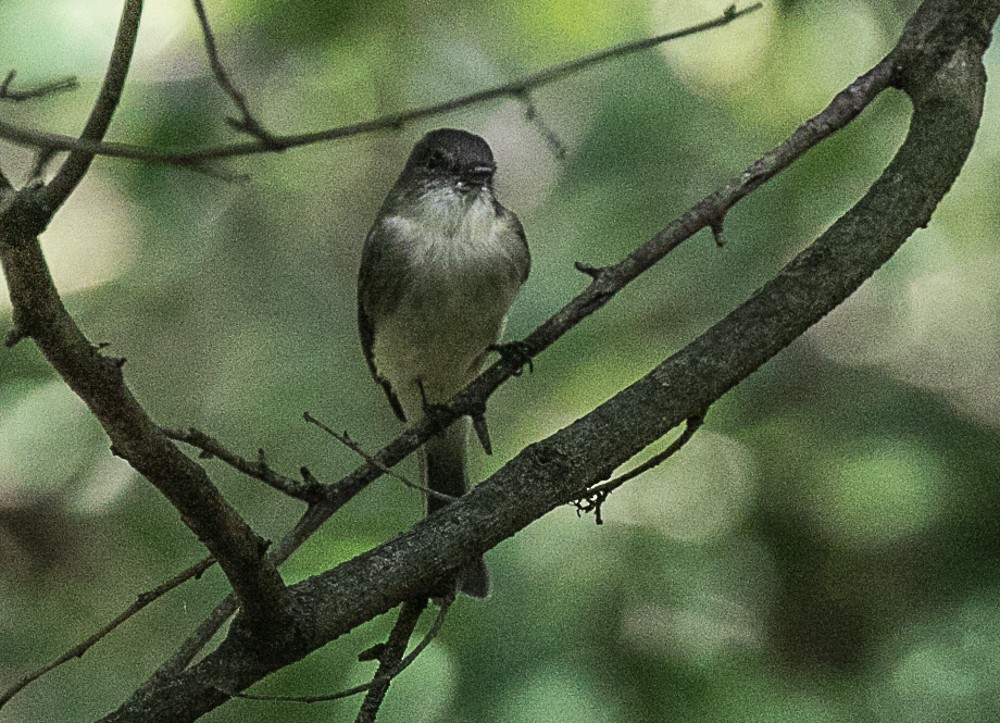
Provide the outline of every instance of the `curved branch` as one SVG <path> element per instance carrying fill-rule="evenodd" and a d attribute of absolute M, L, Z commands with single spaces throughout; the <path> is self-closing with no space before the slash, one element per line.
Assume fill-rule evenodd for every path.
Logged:
<path fill-rule="evenodd" d="M 580 263 L 576 266 L 594 279 L 590 286 L 547 320 L 518 346 L 528 361 L 605 304 L 616 294 L 678 246 L 704 228 L 710 228 L 716 235 L 727 212 L 747 195 L 787 168 L 810 149 L 852 121 L 891 83 L 896 63 L 890 56 L 842 90 L 824 110 L 804 123 L 783 143 L 764 154 L 745 171 L 708 196 L 636 249 L 618 264 L 603 269 Z M 399 463 L 437 431 L 435 424 L 417 423 L 376 454 L 374 459 L 327 489 L 324 499 L 310 507 L 294 527 L 271 551 L 270 556 L 278 566 L 282 564 L 326 521 L 387 469 Z M 144 688 L 180 673 L 236 609 L 235 599 L 229 595 L 145 684 Z M 475 415 L 482 408 L 486 400 L 499 386 L 520 373 L 520 367 L 500 359 L 447 405 L 452 416 L 444 419 L 449 422 L 465 414 Z"/>
<path fill-rule="evenodd" d="M 599 63 L 645 50 L 666 42 L 727 25 L 737 19 L 761 8 L 763 3 L 759 2 L 738 11 L 734 5 L 716 19 L 673 32 L 617 46 L 531 74 L 499 86 L 423 107 L 370 120 L 315 132 L 286 135 L 269 135 L 263 140 L 247 141 L 194 150 L 158 150 L 122 143 L 104 143 L 29 129 L 0 121 L 0 138 L 19 144 L 56 151 L 70 150 L 118 158 L 185 166 L 199 166 L 205 163 L 231 157 L 272 152 L 390 129 L 396 129 L 412 121 L 438 115 L 479 103 L 505 97 L 521 98 L 529 91 L 563 79 Z"/>
<path fill-rule="evenodd" d="M 98 143 L 103 140 L 119 102 L 131 63 L 137 37 L 142 8 L 142 0 L 127 0 L 124 6 L 111 57 L 99 95 L 79 140 Z M 87 173 L 94 157 L 93 153 L 76 150 L 71 153 L 44 192 L 44 202 L 53 212 L 62 205 Z"/>
<path fill-rule="evenodd" d="M 204 469 L 182 454 L 154 423 L 126 385 L 121 371 L 125 360 L 105 357 L 92 345 L 68 313 L 53 282 L 38 237 L 61 204 L 75 188 L 89 168 L 93 153 L 72 153 L 49 186 L 29 187 L 17 193 L 8 183 L 0 183 L 0 263 L 6 276 L 14 315 L 15 328 L 8 339 L 8 345 L 30 336 L 56 371 L 91 410 L 111 439 L 113 452 L 125 459 L 165 495 L 186 523 L 219 562 L 245 610 L 255 622 L 259 632 L 281 636 L 294 634 L 288 614 L 288 595 L 279 572 L 265 554 L 266 545 L 215 488 Z M 142 6 L 141 0 L 127 0 L 104 84 L 81 138 L 94 143 L 104 136 L 117 104 L 131 59 Z"/>
<path fill-rule="evenodd" d="M 1000 0 L 924 0 L 889 59 L 895 79 L 913 100 L 914 110 L 908 135 L 892 162 L 866 196 L 743 305 L 641 379 L 569 427 L 528 448 L 466 496 L 387 543 L 290 589 L 301 636 L 278 655 L 263 656 L 250 640 L 239 617 L 221 646 L 198 664 L 162 684 L 143 689 L 105 721 L 191 720 L 227 701 L 229 691 L 239 691 L 283 665 L 300 658 L 431 585 L 580 492 L 686 418 L 699 413 L 817 322 L 871 276 L 930 216 L 957 177 L 971 149 L 981 116 L 985 79 L 981 58 L 1000 8 Z"/>

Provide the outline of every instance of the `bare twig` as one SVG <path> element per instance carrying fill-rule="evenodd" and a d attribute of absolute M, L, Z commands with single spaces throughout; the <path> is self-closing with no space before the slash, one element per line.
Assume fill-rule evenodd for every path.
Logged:
<path fill-rule="evenodd" d="M 525 108 L 525 118 L 534 125 L 544 140 L 555 157 L 560 160 L 566 158 L 566 148 L 556 133 L 544 120 L 540 115 L 530 94 L 526 91 L 521 97 L 523 103 Z"/>
<path fill-rule="evenodd" d="M 11 90 L 11 86 L 16 76 L 16 71 L 11 69 L 0 84 L 0 100 L 15 102 L 21 102 L 29 100 L 42 98 L 55 93 L 78 89 L 80 85 L 74 75 L 21 90 Z"/>
<path fill-rule="evenodd" d="M 273 150 L 279 150 L 283 148 L 279 141 L 269 132 L 262 125 L 250 111 L 245 95 L 235 87 L 220 59 L 216 41 L 205 11 L 203 0 L 193 0 L 196 13 L 200 24 L 211 69 L 218 85 L 229 97 L 241 115 L 239 119 L 227 118 L 227 123 L 234 129 L 252 136 Z"/>
<path fill-rule="evenodd" d="M 25 676 L 9 689 L 0 694 L 0 709 L 22 690 L 35 681 L 70 660 L 81 657 L 94 645 L 147 606 L 187 580 L 200 577 L 208 568 L 215 564 L 214 558 L 208 557 L 154 588 L 138 595 L 136 601 L 98 631 L 48 664 Z"/>
<path fill-rule="evenodd" d="M 578 513 L 594 513 L 596 524 L 603 524 L 602 511 L 603 504 L 611 493 L 626 482 L 654 468 L 679 451 L 693 436 L 705 420 L 703 416 L 696 416 L 687 418 L 684 431 L 665 449 L 631 470 L 602 483 L 592 486 L 573 501 Z"/>
<path fill-rule="evenodd" d="M 278 473 L 267 464 L 263 449 L 258 450 L 257 462 L 251 462 L 227 449 L 216 439 L 194 428 L 179 429 L 169 428 L 161 428 L 164 434 L 171 439 L 189 444 L 202 451 L 201 458 L 217 458 L 244 474 L 265 483 L 274 489 L 287 495 L 311 504 L 320 500 L 324 495 L 323 485 L 303 468 L 303 480 L 297 480 Z"/>
<path fill-rule="evenodd" d="M 381 666 L 372 681 L 336 693 L 316 696 L 293 696 L 263 695 L 240 693 L 232 693 L 233 697 L 250 700 L 306 703 L 329 702 L 344 699 L 371 690 L 380 679 L 380 675 L 390 681 L 396 677 L 411 665 L 436 637 L 443 626 L 447 613 L 455 598 L 453 593 L 440 600 L 438 614 L 433 624 L 417 646 L 396 665 L 390 671 L 383 671 Z M 379 658 L 383 657 L 384 646 L 379 646 Z"/>
<path fill-rule="evenodd" d="M 285 149 L 397 128 L 414 121 L 443 114 L 475 104 L 502 98 L 518 98 L 527 92 L 564 79 L 600 63 L 643 51 L 663 43 L 721 27 L 761 8 L 763 3 L 758 2 L 740 10 L 731 7 L 718 18 L 677 31 L 617 46 L 531 74 L 505 84 L 423 107 L 316 132 L 272 136 L 269 143 L 257 140 L 192 150 L 153 149 L 124 143 L 103 143 L 28 129 L 0 121 L 0 138 L 19 144 L 62 151 L 73 150 L 112 157 L 185 166 L 228 157 L 274 152 L 276 148 Z"/>
<path fill-rule="evenodd" d="M 356 718 L 356 723 L 374 723 L 389 686 L 405 653 L 408 642 L 427 603 L 427 598 L 421 597 L 403 603 L 399 615 L 386 643 L 381 649 L 379 656 L 380 663 Z"/>
<path fill-rule="evenodd" d="M 30 337 L 35 341 L 45 358 L 94 414 L 112 441 L 112 452 L 124 458 L 160 491 L 180 513 L 182 518 L 217 560 L 240 599 L 252 630 L 279 638 L 292 634 L 288 592 L 279 573 L 265 553 L 269 543 L 261 539 L 212 484 L 204 469 L 189 459 L 157 428 L 124 381 L 120 360 L 106 358 L 89 340 L 66 309 L 53 280 L 37 237 L 89 168 L 93 155 L 87 152 L 72 153 L 49 186 L 29 186 L 15 193 L 0 193 L 0 258 L 12 303 L 15 327 L 8 340 Z M 106 131 L 117 104 L 129 66 L 142 6 L 141 0 L 126 0 L 106 78 L 82 136 L 86 142 L 98 142 Z"/>
<path fill-rule="evenodd" d="M 342 434 L 338 433 L 314 417 L 308 411 L 303 414 L 305 421 L 317 427 L 357 454 L 368 463 L 374 465 L 384 474 L 398 480 L 406 486 L 447 502 L 453 502 L 456 498 L 411 481 L 405 476 L 391 468 L 382 465 L 376 457 L 372 455 L 359 444 L 352 439 L 346 431 Z"/>
<path fill-rule="evenodd" d="M 99 143 L 103 140 L 119 102 L 129 69 L 136 41 L 143 4 L 142 0 L 126 0 L 122 13 L 118 30 L 111 57 L 100 92 L 80 138 L 81 141 Z M 61 206 L 84 177 L 95 155 L 85 151 L 74 150 L 65 161 L 53 180 L 44 191 L 44 202 L 47 208 L 54 210 Z M 58 150 L 50 147 L 50 151 Z"/>

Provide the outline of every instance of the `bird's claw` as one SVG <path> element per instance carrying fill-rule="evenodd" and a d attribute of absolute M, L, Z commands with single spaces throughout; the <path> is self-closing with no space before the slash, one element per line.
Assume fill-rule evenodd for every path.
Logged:
<path fill-rule="evenodd" d="M 518 340 L 514 341 L 491 345 L 487 348 L 498 353 L 511 370 L 512 376 L 521 376 L 525 367 L 527 367 L 529 372 L 533 374 L 533 361 L 528 345 L 523 341 Z"/>

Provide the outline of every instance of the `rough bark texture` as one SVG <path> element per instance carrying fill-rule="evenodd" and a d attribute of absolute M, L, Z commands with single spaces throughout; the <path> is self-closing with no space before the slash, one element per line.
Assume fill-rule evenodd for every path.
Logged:
<path fill-rule="evenodd" d="M 911 97 L 914 110 L 909 132 L 897 155 L 868 193 L 843 217 L 738 309 L 634 384 L 569 427 L 528 448 L 466 497 L 386 544 L 290 588 L 290 610 L 297 622 L 297 635 L 278 646 L 262 646 L 239 617 L 220 647 L 187 671 L 144 687 L 106 721 L 190 721 L 224 703 L 231 695 L 421 591 L 574 496 L 690 416 L 697 415 L 833 309 L 885 263 L 913 232 L 925 225 L 959 173 L 971 149 L 981 117 L 985 80 L 981 59 L 1000 8 L 1000 0 L 926 0 L 911 20 L 890 59 L 892 83 Z"/>

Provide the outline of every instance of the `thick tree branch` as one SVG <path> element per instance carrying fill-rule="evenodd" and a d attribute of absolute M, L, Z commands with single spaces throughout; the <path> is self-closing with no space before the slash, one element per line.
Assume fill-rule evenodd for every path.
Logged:
<path fill-rule="evenodd" d="M 194 150 L 154 149 L 122 143 L 104 143 L 29 129 L 0 121 L 0 137 L 17 144 L 56 151 L 75 151 L 112 157 L 159 163 L 199 167 L 208 162 L 236 156 L 266 153 L 385 130 L 397 129 L 409 122 L 446 113 L 475 104 L 502 98 L 521 98 L 530 91 L 563 79 L 599 63 L 645 50 L 666 42 L 724 26 L 762 7 L 762 3 L 758 2 L 738 11 L 734 5 L 718 18 L 674 32 L 613 47 L 576 60 L 537 72 L 499 86 L 423 107 L 370 120 L 315 132 L 286 135 L 269 135 L 266 141 L 259 140 L 235 143 Z"/>
<path fill-rule="evenodd" d="M 914 111 L 907 138 L 882 176 L 853 208 L 739 308 L 637 382 L 572 425 L 528 448 L 468 495 L 389 542 L 290 589 L 300 635 L 289 647 L 263 655 L 247 634 L 242 618 L 238 618 L 220 647 L 195 666 L 160 685 L 147 687 L 105 720 L 191 720 L 225 702 L 229 691 L 239 691 L 284 664 L 299 658 L 432 585 L 600 479 L 683 420 L 701 412 L 832 310 L 882 265 L 913 232 L 924 225 L 961 170 L 971 148 L 982 111 L 985 76 L 981 61 L 991 26 L 1000 12 L 1000 0 L 926 0 L 908 25 L 900 43 L 880 69 L 912 98 Z"/>
<path fill-rule="evenodd" d="M 527 362 L 601 307 L 632 281 L 701 229 L 710 227 L 717 238 L 722 221 L 730 209 L 747 195 L 787 168 L 806 152 L 856 118 L 891 82 L 896 61 L 889 56 L 838 94 L 824 110 L 801 125 L 787 140 L 758 159 L 745 171 L 705 198 L 638 248 L 616 265 L 599 268 L 583 263 L 576 266 L 592 278 L 591 285 L 557 312 L 517 346 Z M 327 520 L 387 469 L 399 463 L 436 432 L 437 427 L 428 421 L 413 426 L 375 455 L 374 459 L 327 489 L 325 498 L 310 508 L 287 535 L 271 550 L 270 557 L 279 566 Z M 231 595 L 219 605 L 171 658 L 166 661 L 144 685 L 144 689 L 181 672 L 237 608 L 235 600 Z M 486 400 L 502 383 L 520 374 L 523 362 L 514 363 L 502 357 L 466 389 L 451 401 L 452 421 L 465 414 L 474 416 L 482 410 Z"/>

